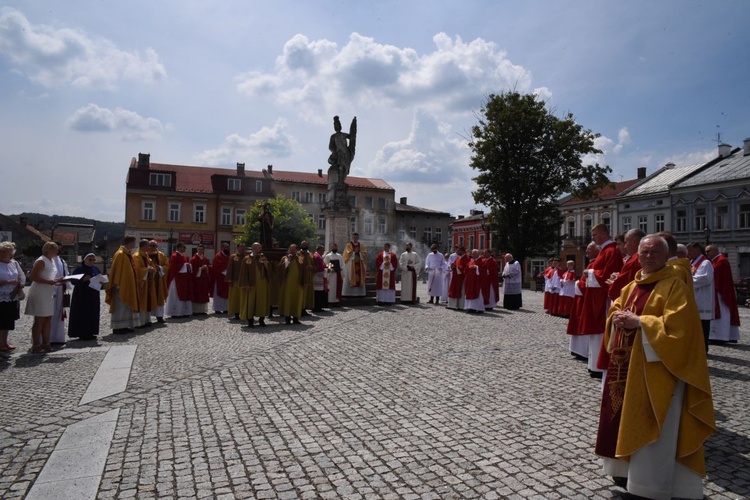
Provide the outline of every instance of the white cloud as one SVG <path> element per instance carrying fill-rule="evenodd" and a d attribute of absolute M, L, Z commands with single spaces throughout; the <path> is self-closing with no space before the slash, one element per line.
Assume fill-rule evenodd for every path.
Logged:
<path fill-rule="evenodd" d="M 378 43 L 373 38 L 352 33 L 346 45 L 340 48 L 333 42 L 326 40 L 311 41 L 303 35 L 296 35 L 286 43 L 272 73 L 248 72 L 237 76 L 237 90 L 245 95 L 264 95 L 275 90 L 277 102 L 296 108 L 307 118 L 330 114 L 343 105 L 355 105 L 361 108 L 388 105 L 404 108 L 419 106 L 435 111 L 442 110 L 467 113 L 481 105 L 485 95 L 511 89 L 523 91 L 530 87 L 531 76 L 528 70 L 511 62 L 496 44 L 479 38 L 467 43 L 459 37 L 452 39 L 443 32 L 432 37 L 435 48 L 431 53 L 419 54 L 413 49 Z M 549 91 L 545 88 L 541 88 L 545 96 Z"/>
<path fill-rule="evenodd" d="M 370 177 L 381 177 L 396 182 L 416 182 L 422 185 L 441 185 L 456 180 L 469 180 L 470 176 L 468 164 L 470 152 L 466 140 L 456 135 L 448 124 L 440 122 L 428 112 L 420 110 L 415 113 L 410 133 L 406 139 L 387 143 L 377 152 L 374 159 L 365 170 Z"/>
<path fill-rule="evenodd" d="M 0 14 L 0 53 L 6 57 L 16 66 L 15 71 L 27 77 L 34 82 L 47 87 L 69 86 L 99 89 L 115 89 L 119 80 L 129 80 L 149 83 L 166 79 L 166 71 L 155 51 L 149 47 L 143 55 L 122 50 L 109 40 L 101 38 L 94 38 L 72 29 L 30 23 L 23 13 L 11 8 L 4 8 Z"/>
<path fill-rule="evenodd" d="M 548 103 L 552 100 L 553 96 L 551 90 L 546 87 L 541 87 L 533 90 L 533 94 L 537 96 L 546 103 Z"/>
<path fill-rule="evenodd" d="M 622 150 L 624 146 L 629 144 L 632 142 L 630 136 L 629 132 L 627 127 L 624 127 L 619 130 L 618 135 L 618 143 L 614 146 L 613 151 L 615 154 L 619 154 Z"/>
<path fill-rule="evenodd" d="M 670 162 L 675 164 L 677 166 L 684 166 L 704 163 L 714 159 L 718 156 L 716 149 L 710 149 L 710 150 L 691 152 L 685 152 L 672 155 L 664 159 L 660 167 Z"/>
<path fill-rule="evenodd" d="M 145 118 L 134 112 L 117 107 L 113 110 L 97 106 L 96 104 L 91 103 L 76 110 L 73 115 L 66 120 L 66 127 L 81 132 L 115 132 L 120 133 L 123 140 L 133 141 L 159 137 L 164 129 L 160 121 L 154 118 Z"/>
<path fill-rule="evenodd" d="M 246 137 L 236 134 L 229 135 L 219 147 L 199 153 L 195 156 L 196 160 L 205 165 L 221 165 L 232 164 L 236 162 L 255 160 L 281 158 L 290 156 L 296 140 L 288 133 L 288 124 L 286 120 L 278 119 L 273 127 L 264 127 Z"/>

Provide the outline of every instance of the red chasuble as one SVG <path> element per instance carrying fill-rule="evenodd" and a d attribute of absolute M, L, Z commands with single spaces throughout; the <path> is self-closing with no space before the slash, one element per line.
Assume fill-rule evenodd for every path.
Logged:
<path fill-rule="evenodd" d="M 167 288 L 171 286 L 172 281 L 175 281 L 175 285 L 179 300 L 182 301 L 192 301 L 191 284 L 191 272 L 181 273 L 180 272 L 184 264 L 189 264 L 188 258 L 175 251 L 170 258 L 169 264 L 169 268 L 167 276 Z"/>
<path fill-rule="evenodd" d="M 613 351 L 609 360 L 602 398 L 600 417 L 595 451 L 596 455 L 612 458 L 616 458 L 615 454 L 618 437 L 626 384 L 632 349 L 635 337 L 641 333 L 639 328 L 630 330 L 616 328 L 614 334 Z M 655 282 L 636 286 L 630 294 L 623 310 L 630 310 L 640 316 L 657 282 Z"/>
<path fill-rule="evenodd" d="M 591 334 L 599 334 L 604 332 L 607 314 L 608 285 L 606 283 L 612 273 L 619 272 L 623 265 L 622 256 L 613 241 L 600 251 L 591 268 L 599 287 L 587 287 L 584 297 L 582 314 L 579 319 L 579 333 L 584 335 Z"/>
<path fill-rule="evenodd" d="M 489 257 L 484 259 L 486 274 L 486 278 L 483 284 L 483 288 L 482 288 L 485 306 L 489 305 L 489 301 L 490 289 L 494 290 L 494 296 L 497 301 L 499 294 L 499 281 L 498 264 L 494 257 Z"/>
<path fill-rule="evenodd" d="M 484 265 L 483 259 L 473 259 L 469 261 L 465 284 L 465 298 L 468 300 L 473 300 L 478 298 L 481 290 L 482 290 L 485 279 L 486 269 Z"/>
<path fill-rule="evenodd" d="M 211 289 L 211 281 L 209 261 L 205 256 L 201 257 L 197 252 L 191 259 L 192 273 L 192 297 L 191 301 L 197 303 L 208 303 Z M 202 266 L 208 266 L 203 270 L 201 271 Z"/>
<path fill-rule="evenodd" d="M 740 322 L 738 312 L 738 308 L 730 264 L 727 258 L 724 255 L 720 254 L 713 259 L 712 263 L 714 270 L 714 274 L 715 292 L 717 300 L 715 310 L 717 320 L 720 316 L 720 309 L 718 306 L 718 294 L 721 294 L 721 299 L 729 309 L 730 313 L 730 326 L 739 326 Z"/>
<path fill-rule="evenodd" d="M 469 255 L 465 254 L 461 256 L 451 265 L 452 275 L 449 287 L 448 296 L 450 298 L 458 299 L 462 298 L 463 286 L 466 274 L 468 270 L 469 260 Z"/>
<path fill-rule="evenodd" d="M 575 295 L 573 307 L 571 311 L 566 332 L 569 335 L 580 335 L 580 330 L 581 316 L 583 313 L 583 306 L 584 298 L 587 292 L 585 274 L 584 272 L 577 283 L 578 288 L 582 295 Z M 586 268 L 586 270 L 593 269 L 593 260 Z"/>
<path fill-rule="evenodd" d="M 229 285 L 225 280 L 225 275 L 222 273 L 228 268 L 229 256 L 224 254 L 223 252 L 219 252 L 214 258 L 211 270 L 211 278 L 210 295 L 214 296 L 214 289 L 216 289 L 216 294 L 220 297 L 226 299 L 228 298 L 229 290 Z"/>
<path fill-rule="evenodd" d="M 376 289 L 380 290 L 383 289 L 388 289 L 395 290 L 395 286 L 396 270 L 398 266 L 398 260 L 395 254 L 391 252 L 380 252 L 376 259 L 376 266 L 378 270 Z M 381 269 L 382 263 L 386 261 L 390 262 L 390 270 L 386 273 Z"/>

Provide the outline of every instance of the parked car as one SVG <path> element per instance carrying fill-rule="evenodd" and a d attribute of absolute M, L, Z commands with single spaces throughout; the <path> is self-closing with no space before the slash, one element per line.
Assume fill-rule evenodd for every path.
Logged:
<path fill-rule="evenodd" d="M 743 306 L 750 307 L 750 277 L 744 277 L 737 280 L 735 280 L 734 284 L 737 298 L 737 302 L 739 306 Z"/>

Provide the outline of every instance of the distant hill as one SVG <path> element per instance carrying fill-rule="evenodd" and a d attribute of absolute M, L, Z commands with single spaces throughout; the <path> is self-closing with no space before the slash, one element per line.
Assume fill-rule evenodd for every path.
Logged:
<path fill-rule="evenodd" d="M 49 215 L 37 213 L 24 213 L 7 216 L 17 221 L 22 217 L 26 217 L 29 225 L 37 227 L 40 220 L 43 224 L 44 229 L 51 229 L 58 223 L 67 223 L 90 224 L 95 226 L 96 230 L 96 240 L 99 241 L 103 240 L 106 234 L 108 241 L 119 241 L 124 235 L 125 222 L 107 222 L 81 217 L 58 215 Z"/>

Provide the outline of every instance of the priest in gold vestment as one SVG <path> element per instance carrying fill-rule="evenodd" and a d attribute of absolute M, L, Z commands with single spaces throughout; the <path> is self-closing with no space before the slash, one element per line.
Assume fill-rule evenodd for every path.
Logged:
<path fill-rule="evenodd" d="M 626 285 L 610 309 L 604 339 L 610 359 L 604 385 L 595 453 L 603 457 L 605 474 L 612 476 L 618 485 L 625 486 L 631 494 L 647 498 L 703 498 L 702 476 L 706 473 L 703 443 L 715 430 L 712 396 L 700 319 L 691 293 L 671 266 L 666 265 L 669 252 L 666 240 L 656 235 L 648 235 L 641 240 L 637 253 L 642 267 L 631 284 Z"/>
<path fill-rule="evenodd" d="M 111 326 L 115 334 L 130 332 L 139 325 L 139 301 L 137 285 L 136 267 L 132 252 L 137 238 L 130 236 L 124 236 L 122 245 L 114 255 L 109 271 L 105 302 L 109 305 L 111 316 Z"/>

